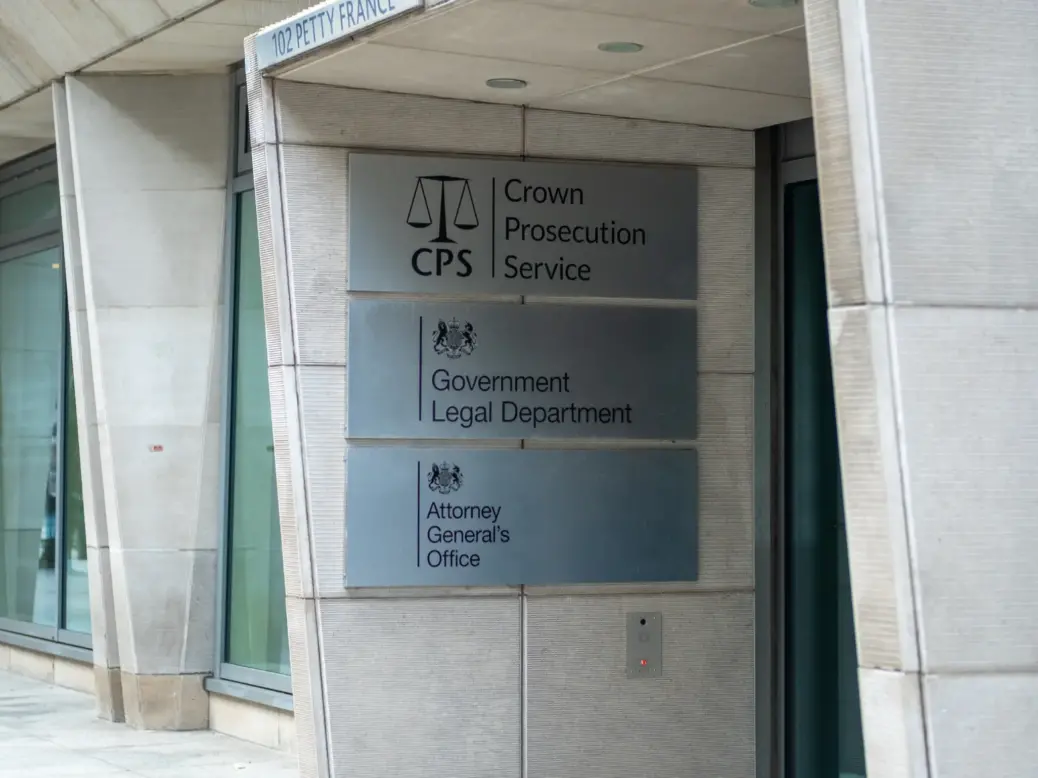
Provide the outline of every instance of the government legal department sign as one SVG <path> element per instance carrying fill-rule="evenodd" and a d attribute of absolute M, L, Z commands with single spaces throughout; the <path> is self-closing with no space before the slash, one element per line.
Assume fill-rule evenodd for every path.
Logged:
<path fill-rule="evenodd" d="M 356 154 L 349 155 L 349 290 L 356 291 L 529 294 L 534 295 L 683 299 L 696 299 L 697 187 L 695 170 L 591 164 Z"/>
<path fill-rule="evenodd" d="M 415 439 L 520 439 L 533 438 L 694 439 L 697 435 L 696 309 L 688 307 L 658 307 L 493 303 L 451 303 L 356 299 L 349 304 L 347 376 L 347 430 L 349 437 Z"/>

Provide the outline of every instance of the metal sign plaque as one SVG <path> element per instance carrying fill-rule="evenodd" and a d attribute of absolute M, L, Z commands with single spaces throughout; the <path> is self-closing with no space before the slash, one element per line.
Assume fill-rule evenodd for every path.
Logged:
<path fill-rule="evenodd" d="M 347 452 L 346 533 L 346 585 L 352 587 L 514 585 L 697 580 L 697 452 L 688 450 L 571 451 L 376 448 L 353 446 Z"/>
<path fill-rule="evenodd" d="M 697 277 L 697 180 L 694 170 L 570 163 L 487 160 L 355 153 L 349 156 L 349 290 L 416 293 L 494 293 L 564 296 L 695 299 Z"/>
<path fill-rule="evenodd" d="M 334 42 L 349 38 L 380 23 L 423 7 L 423 0 L 325 0 L 283 21 L 262 30 L 257 34 L 255 43 L 258 69 L 262 71 Z"/>
<path fill-rule="evenodd" d="M 347 435 L 356 438 L 448 439 L 455 438 L 584 438 L 693 439 L 697 437 L 696 311 L 692 308 L 647 308 L 611 306 L 491 303 L 420 303 L 355 299 L 348 304 Z"/>

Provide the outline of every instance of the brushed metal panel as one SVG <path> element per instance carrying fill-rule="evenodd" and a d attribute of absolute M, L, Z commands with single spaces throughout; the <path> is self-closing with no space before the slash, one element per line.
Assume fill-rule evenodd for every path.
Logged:
<path fill-rule="evenodd" d="M 752 593 L 700 593 L 692 594 L 527 598 L 527 774 L 555 778 L 603 778 L 716 776 L 752 778 L 755 767 L 753 600 Z M 625 672 L 626 642 L 625 613 L 632 611 L 662 612 L 664 668 L 660 679 L 627 679 Z"/>
<path fill-rule="evenodd" d="M 520 778 L 520 674 L 520 611 L 518 597 L 375 600 L 318 600 L 328 702 L 329 732 L 336 775 L 355 775 L 367 778 L 427 778 L 431 775 L 455 778 Z"/>
<path fill-rule="evenodd" d="M 360 154 L 350 156 L 350 288 L 356 291 L 418 293 L 472 293 L 602 297 L 694 299 L 696 295 L 697 220 L 686 216 L 697 211 L 696 169 L 594 164 Z"/>
<path fill-rule="evenodd" d="M 497 154 L 517 156 L 522 153 L 522 109 L 518 107 L 282 81 L 278 81 L 276 90 L 282 142 L 291 144 L 320 145 L 360 148 L 403 149 L 474 154 Z"/>
<path fill-rule="evenodd" d="M 347 463 L 350 488 L 347 494 L 347 585 L 356 587 L 501 585 L 686 580 L 696 579 L 698 484 L 695 451 L 672 449 L 611 450 L 495 450 L 366 446 L 352 449 Z"/>
<path fill-rule="evenodd" d="M 1035 530 L 1035 506 L 1038 499 L 1034 462 L 1038 459 L 1038 360 L 1038 311 L 1003 309 L 898 308 L 894 311 L 907 487 L 920 612 L 923 658 L 927 672 L 1019 669 L 1038 670 L 1038 565 L 1038 534 Z"/>
<path fill-rule="evenodd" d="M 691 308 L 485 304 L 450 304 L 354 300 L 349 307 L 348 434 L 355 438 L 494 438 L 591 437 L 689 440 L 696 437 L 696 310 Z"/>
<path fill-rule="evenodd" d="M 754 164 L 754 135 L 747 131 L 536 109 L 528 109 L 525 116 L 526 152 L 530 157 L 544 157 L 662 163 L 686 165 L 714 165 L 752 168 Z"/>
<path fill-rule="evenodd" d="M 346 336 L 346 266 L 347 220 L 346 151 L 337 148 L 282 145 L 280 149 L 283 169 L 283 199 L 286 216 L 285 227 L 289 274 L 292 290 L 292 310 L 298 347 L 297 360 L 300 365 L 345 364 Z"/>
<path fill-rule="evenodd" d="M 663 631 L 662 614 L 658 612 L 626 612 L 626 621 L 627 643 L 625 673 L 628 678 L 657 678 L 663 675 L 663 652 L 662 639 Z"/>
<path fill-rule="evenodd" d="M 345 566 L 346 525 L 349 520 L 349 512 L 338 511 L 334 512 L 324 510 L 315 514 L 315 524 L 322 540 L 315 550 L 319 591 L 321 597 L 364 596 L 413 596 L 441 596 L 447 593 L 456 596 L 466 596 L 494 594 L 509 590 L 510 587 L 477 586 L 455 587 L 431 587 L 419 590 L 414 588 L 367 590 L 344 590 L 344 579 L 348 577 L 350 571 Z M 518 441 L 511 442 L 491 441 L 468 441 L 465 446 L 487 450 L 519 449 L 522 444 Z M 351 487 L 346 476 L 326 485 L 329 495 L 336 488 L 342 500 Z M 348 466 L 350 452 L 360 447 L 346 449 L 346 462 Z M 326 487 L 322 478 L 322 491 Z"/>

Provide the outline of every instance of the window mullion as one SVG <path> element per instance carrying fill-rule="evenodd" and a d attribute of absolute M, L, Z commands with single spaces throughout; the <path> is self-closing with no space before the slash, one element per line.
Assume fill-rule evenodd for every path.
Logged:
<path fill-rule="evenodd" d="M 61 291 L 61 319 L 63 323 L 58 376 L 58 404 L 56 409 L 54 450 L 55 464 L 55 555 L 56 595 L 58 599 L 56 610 L 56 628 L 61 630 L 66 628 L 67 598 L 66 517 L 66 436 L 68 393 L 69 330 L 67 296 L 64 268 L 64 252 L 59 249 L 59 270 L 62 274 Z"/>

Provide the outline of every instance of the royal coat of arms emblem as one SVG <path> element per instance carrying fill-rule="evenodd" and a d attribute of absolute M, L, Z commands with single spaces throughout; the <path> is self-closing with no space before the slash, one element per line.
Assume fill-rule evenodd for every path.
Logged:
<path fill-rule="evenodd" d="M 428 484 L 430 489 L 441 494 L 448 494 L 461 488 L 463 480 L 462 472 L 458 466 L 443 462 L 438 464 L 434 463 L 428 475 Z"/>
<path fill-rule="evenodd" d="M 477 342 L 476 334 L 471 323 L 466 322 L 463 324 L 453 317 L 450 321 L 440 320 L 433 335 L 433 348 L 436 354 L 446 356 L 451 359 L 456 359 L 471 354 L 475 349 Z"/>

